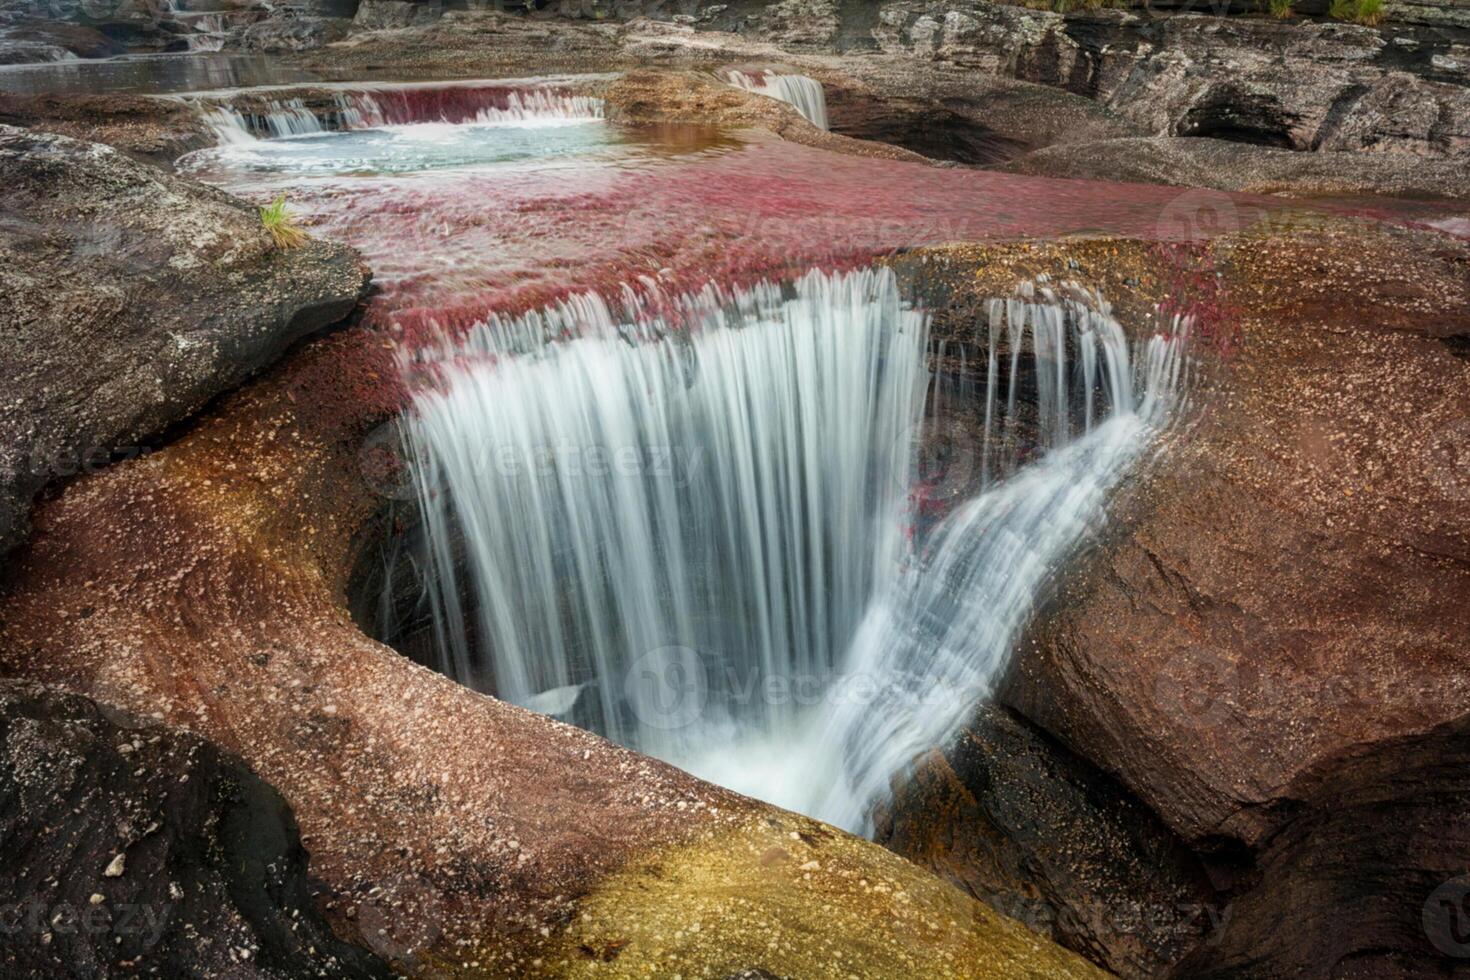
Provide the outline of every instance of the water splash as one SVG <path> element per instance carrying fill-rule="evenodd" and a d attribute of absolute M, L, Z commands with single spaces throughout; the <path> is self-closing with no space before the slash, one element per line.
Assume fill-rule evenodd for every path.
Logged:
<path fill-rule="evenodd" d="M 724 79 L 733 86 L 790 104 L 805 118 L 820 129 L 827 130 L 829 126 L 824 90 L 821 84 L 808 76 L 760 71 L 754 72 L 731 70 L 724 73 Z"/>
<path fill-rule="evenodd" d="M 241 144 L 258 140 L 426 123 L 489 126 L 559 125 L 602 120 L 604 106 L 600 99 L 579 95 L 554 87 L 514 87 L 481 83 L 434 86 L 412 85 L 389 87 L 378 85 L 339 86 L 311 94 L 282 98 L 252 92 L 210 93 L 190 98 L 204 107 L 204 118 L 222 144 Z"/>
<path fill-rule="evenodd" d="M 1023 628 L 1066 556 L 1103 523 L 1109 494 L 1177 412 L 1182 399 L 1187 323 L 1176 321 L 1170 333 L 1148 336 L 1134 352 L 1101 298 L 1059 301 L 1048 290 L 1043 302 L 993 301 L 989 311 L 988 388 L 983 452 L 990 456 L 1013 415 L 1002 411 L 995 378 L 1007 345 L 1013 367 L 1006 402 L 1015 405 L 1015 369 L 1026 332 L 1031 336 L 1039 405 L 1038 435 L 1049 447 L 1037 463 L 1013 467 L 943 522 L 914 561 L 872 605 L 849 651 L 841 681 L 784 764 L 789 770 L 779 783 L 795 791 L 776 801 L 859 833 L 871 832 L 872 806 L 885 796 L 892 777 L 923 753 L 951 741 L 1003 668 Z M 1067 350 L 1076 351 L 1075 367 L 1067 367 Z"/>

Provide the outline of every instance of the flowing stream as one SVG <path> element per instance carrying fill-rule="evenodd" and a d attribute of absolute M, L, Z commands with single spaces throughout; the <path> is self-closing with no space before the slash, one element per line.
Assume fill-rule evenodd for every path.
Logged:
<path fill-rule="evenodd" d="M 829 126 L 825 93 L 820 83 L 804 75 L 781 74 L 772 72 L 749 72 L 733 70 L 726 73 L 725 78 L 730 85 L 791 104 L 804 118 L 820 129 L 827 130 Z"/>
<path fill-rule="evenodd" d="M 414 545 L 436 667 L 467 685 L 565 719 L 747 793 L 863 832 L 892 774 L 951 736 L 989 686 L 1068 556 L 1104 522 L 1108 496 L 1168 425 L 1183 397 L 1185 323 L 1125 332 L 1103 297 L 1044 280 L 992 301 L 977 324 L 959 388 L 936 376 L 928 318 L 873 255 L 926 242 L 1107 227 L 1137 233 L 1168 225 L 1169 189 L 1093 185 L 847 157 L 786 142 L 667 127 L 648 131 L 616 125 L 568 79 L 197 92 L 185 95 L 218 130 L 220 146 L 184 157 L 179 168 L 263 201 L 284 193 L 314 231 L 349 240 L 366 252 L 381 288 L 368 320 L 394 340 L 416 401 L 401 425 L 422 524 Z M 819 84 L 765 73 L 734 82 L 790 101 L 822 125 Z M 922 472 L 937 436 L 961 430 L 944 474 Z M 945 514 L 931 512 L 939 479 Z"/>

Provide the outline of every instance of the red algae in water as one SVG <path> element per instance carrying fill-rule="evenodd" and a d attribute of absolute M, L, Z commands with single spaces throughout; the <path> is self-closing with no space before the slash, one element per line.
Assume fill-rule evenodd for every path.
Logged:
<path fill-rule="evenodd" d="M 274 192 L 289 185 L 292 202 L 319 234 L 349 241 L 365 253 L 381 289 L 368 320 L 400 331 L 410 345 L 426 330 L 461 330 L 494 312 L 515 313 L 583 290 L 609 291 L 645 276 L 677 290 L 713 281 L 728 285 L 820 267 L 846 267 L 898 249 L 952 242 L 1115 235 L 1171 241 L 1204 239 L 1298 207 L 1279 199 L 1157 186 L 1043 178 L 840 154 L 756 134 L 728 148 L 613 158 L 598 155 L 482 168 L 388 176 L 345 176 L 271 183 L 230 181 L 238 190 Z"/>

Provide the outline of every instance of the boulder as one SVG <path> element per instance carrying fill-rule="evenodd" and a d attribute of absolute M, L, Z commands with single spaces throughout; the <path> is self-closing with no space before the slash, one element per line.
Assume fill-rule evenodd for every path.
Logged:
<path fill-rule="evenodd" d="M 1470 862 L 1460 776 L 1438 769 L 1459 755 L 1470 683 L 1463 665 L 1470 610 L 1470 468 L 1466 451 L 1470 412 L 1470 247 L 1462 240 L 1385 223 L 1298 219 L 1215 246 L 1212 262 L 1198 267 L 1198 284 L 1224 286 L 1207 305 L 1236 319 L 1242 332 L 1224 360 L 1195 376 L 1195 416 L 1116 502 L 1109 533 L 1069 569 L 1025 636 L 1000 686 L 1000 699 L 1127 787 L 1200 857 L 1216 890 L 1232 898 L 1220 947 L 1197 954 L 1219 974 L 1181 966 L 1178 976 L 1399 976 L 1391 972 L 1345 972 L 1356 960 L 1442 959 L 1409 924 L 1439 885 Z"/>
<path fill-rule="evenodd" d="M 1196 859 L 1147 808 L 1106 776 L 1012 712 L 993 704 L 981 707 L 954 743 L 931 753 L 897 783 L 894 797 L 877 823 L 875 839 L 918 864 L 945 876 L 988 904 L 1024 922 L 1123 977 L 1154 977 L 1193 950 L 1216 924 L 1221 907 Z"/>
<path fill-rule="evenodd" d="M 65 22 L 13 14 L 0 13 L 0 65 L 43 63 L 85 58 L 102 58 L 121 53 L 123 48 L 110 38 L 93 28 Z"/>
<path fill-rule="evenodd" d="M 186 45 L 181 36 L 181 31 L 170 19 L 170 12 L 165 0 L 109 0 L 100 4 L 78 0 L 0 0 L 0 15 L 27 23 L 33 30 L 54 32 L 70 40 L 61 44 L 64 49 L 80 57 L 108 56 L 122 50 L 155 51 L 185 50 Z"/>
<path fill-rule="evenodd" d="M 212 145 L 217 137 L 194 108 L 181 102 L 121 93 L 93 94 L 74 93 L 29 95 L 0 93 L 0 125 L 26 128 L 109 145 L 136 159 L 171 169 L 174 161 L 185 152 Z"/>
<path fill-rule="evenodd" d="M 883 6 L 875 38 L 886 53 L 1064 88 L 1094 98 L 1145 134 L 1211 137 L 1300 150 L 1364 150 L 1462 158 L 1470 155 L 1470 92 L 1454 43 L 1440 34 L 1307 21 L 1291 22 L 1260 18 L 1224 18 L 1185 14 L 1160 18 L 1116 9 L 1065 14 L 962 0 L 901 0 Z"/>
<path fill-rule="evenodd" d="M 352 26 L 352 20 L 338 17 L 299 15 L 287 12 L 279 16 L 255 23 L 233 32 L 226 41 L 226 48 L 253 52 L 270 53 L 292 52 L 316 49 L 346 38 Z"/>
<path fill-rule="evenodd" d="M 376 956 L 339 940 L 319 914 L 295 820 L 279 794 L 238 761 L 197 736 L 130 720 L 84 697 L 29 682 L 0 679 L 0 844 L 7 858 L 0 866 L 0 971 L 13 980 L 48 980 L 55 977 L 220 976 L 282 980 L 287 977 L 386 978 L 392 974 Z"/>
<path fill-rule="evenodd" d="M 353 29 L 360 30 L 400 29 L 430 23 L 442 16 L 442 8 L 440 2 L 414 2 L 410 0 L 362 0 L 353 21 Z"/>
<path fill-rule="evenodd" d="M 1174 975 L 1191 980 L 1218 980 L 1245 975 L 1262 979 L 1355 977 L 1406 980 L 1423 977 L 1463 977 L 1470 951 L 1464 920 L 1470 888 L 1466 857 L 1470 850 L 1470 724 L 1463 717 L 1420 733 L 1390 739 L 1315 767 L 1291 788 L 1298 810 L 1294 820 L 1257 858 L 1258 884 L 1232 905 L 1220 931 L 1181 963 Z"/>
<path fill-rule="evenodd" d="M 108 146 L 6 126 L 0 128 L 0 316 L 8 326 L 0 340 L 0 372 L 7 378 L 7 396 L 0 408 L 0 548 L 15 544 L 23 532 L 32 497 L 47 484 L 147 450 L 148 440 L 271 362 L 295 341 L 343 318 L 353 309 L 367 282 L 355 251 L 315 240 L 293 251 L 275 247 L 253 205 L 138 162 Z"/>

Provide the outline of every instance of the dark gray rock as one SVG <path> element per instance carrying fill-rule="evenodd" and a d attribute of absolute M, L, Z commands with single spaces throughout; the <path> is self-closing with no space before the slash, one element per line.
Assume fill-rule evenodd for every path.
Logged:
<path fill-rule="evenodd" d="M 33 496 L 46 484 L 142 451 L 144 442 L 276 359 L 291 343 L 347 316 L 365 288 L 366 275 L 353 249 L 314 240 L 293 251 L 275 248 L 251 204 L 136 161 L 108 146 L 10 127 L 0 127 L 0 374 L 7 380 L 0 408 L 0 549 L 19 540 Z"/>
<path fill-rule="evenodd" d="M 1219 934 L 1192 954 L 1171 975 L 1179 980 L 1222 980 L 1241 977 L 1275 980 L 1462 978 L 1470 976 L 1470 935 L 1465 928 L 1470 885 L 1465 859 L 1470 846 L 1470 721 L 1460 719 L 1420 734 L 1394 739 L 1322 764 L 1292 787 L 1299 814 L 1257 860 L 1258 884 L 1230 906 Z"/>
<path fill-rule="evenodd" d="M 389 977 L 389 969 L 371 954 L 336 938 L 317 910 L 296 822 L 282 797 L 241 763 L 197 736 L 138 725 L 88 699 L 31 682 L 0 680 L 0 903 L 0 972 L 9 980 L 134 977 L 345 978 Z"/>
<path fill-rule="evenodd" d="M 413 2 L 409 0 L 362 0 L 353 22 L 354 29 L 365 30 L 399 29 L 431 23 L 443 15 L 440 2 Z"/>
<path fill-rule="evenodd" d="M 874 36 L 887 53 L 1059 87 L 1094 98 L 1144 134 L 1212 137 L 1300 150 L 1372 150 L 1464 158 L 1470 155 L 1470 92 L 1454 45 L 1443 36 L 1337 23 L 1287 22 L 1261 18 L 1218 18 L 1191 14 L 1157 17 L 1115 10 L 1062 14 L 962 0 L 903 0 L 883 6 Z"/>
<path fill-rule="evenodd" d="M 227 49 L 267 53 L 291 52 L 315 49 L 344 39 L 351 29 L 352 21 L 339 17 L 297 15 L 286 13 L 245 27 L 232 33 L 225 43 Z"/>
<path fill-rule="evenodd" d="M 184 50 L 187 46 L 182 37 L 184 29 L 172 22 L 166 0 L 0 0 L 0 15 L 21 19 L 32 25 L 50 25 L 55 32 L 65 32 L 69 27 L 89 29 L 117 48 L 104 52 L 109 55 L 121 50 L 154 51 Z M 106 55 L 79 51 L 74 43 L 62 43 L 66 50 L 84 58 Z M 96 50 L 96 40 L 85 46 Z"/>
<path fill-rule="evenodd" d="M 1349 196 L 1382 195 L 1470 200 L 1470 168 L 1459 160 L 1425 159 L 1399 154 L 1324 152 L 1310 154 L 1205 138 L 1142 137 L 1056 144 L 1007 162 L 1000 170 L 1040 176 L 1163 184 L 1257 193 L 1325 194 Z"/>
<path fill-rule="evenodd" d="M 77 58 L 100 58 L 122 53 L 122 47 L 95 29 L 80 25 L 28 16 L 14 12 L 0 11 L 0 65 L 26 64 L 62 61 Z"/>

